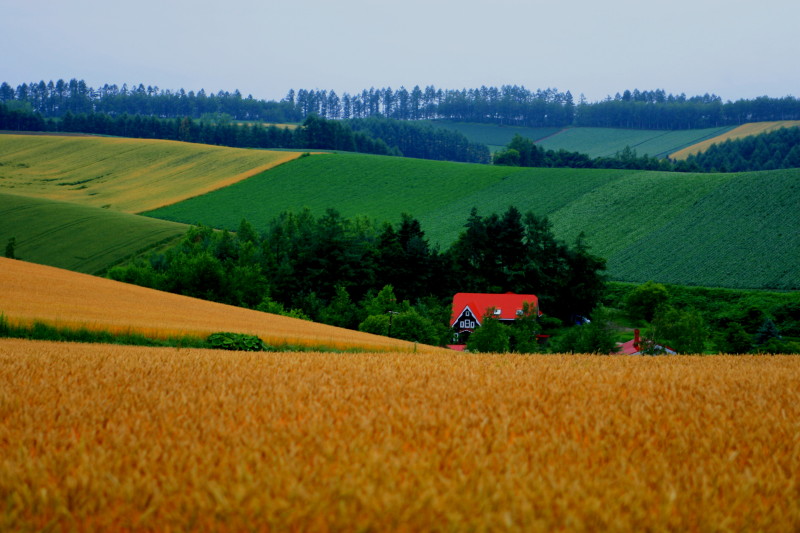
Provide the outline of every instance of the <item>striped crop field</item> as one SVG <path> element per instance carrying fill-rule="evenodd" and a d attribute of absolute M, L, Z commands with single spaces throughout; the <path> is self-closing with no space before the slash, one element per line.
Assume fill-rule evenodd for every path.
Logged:
<path fill-rule="evenodd" d="M 638 155 L 649 155 L 655 157 L 664 157 L 668 154 L 682 148 L 718 135 L 731 129 L 730 127 L 682 130 L 647 130 L 612 128 L 573 127 L 565 128 L 556 134 L 546 138 L 538 143 L 545 149 L 575 151 L 587 154 L 592 157 L 610 157 L 623 150 L 627 146 L 635 150 Z"/>
<path fill-rule="evenodd" d="M 750 531 L 795 532 L 800 528 L 800 358 L 788 356 L 641 357 L 408 354 L 237 353 L 220 351 L 56 343 L 3 339 L 0 350 L 0 531 L 145 531 Z"/>
<path fill-rule="evenodd" d="M 204 337 L 215 332 L 227 331 L 257 335 L 269 345 L 290 345 L 348 350 L 436 352 L 441 349 L 359 332 L 158 291 L 101 278 L 22 261 L 0 258 L 0 311 L 8 322 L 15 325 L 29 325 L 38 321 L 54 326 L 68 328 L 84 328 L 115 333 L 137 333 L 153 338 L 192 336 Z"/>
<path fill-rule="evenodd" d="M 175 203 L 240 181 L 298 157 L 298 152 L 251 150 L 158 140 L 94 137 L 0 135 L 0 192 L 64 201 L 130 213 L 137 213 Z"/>
<path fill-rule="evenodd" d="M 722 134 L 692 145 L 670 154 L 670 159 L 681 160 L 685 160 L 691 155 L 703 152 L 708 149 L 711 145 L 723 143 L 727 140 L 732 140 L 771 132 L 783 128 L 800 127 L 800 121 L 796 120 L 786 120 L 782 121 L 756 122 L 744 124 Z"/>
<path fill-rule="evenodd" d="M 189 227 L 182 224 L 71 203 L 11 194 L 0 192 L 0 243 L 6 244 L 11 237 L 16 241 L 15 257 L 25 260 L 89 274 L 97 274 L 105 271 L 110 266 L 151 249 L 180 238 Z"/>

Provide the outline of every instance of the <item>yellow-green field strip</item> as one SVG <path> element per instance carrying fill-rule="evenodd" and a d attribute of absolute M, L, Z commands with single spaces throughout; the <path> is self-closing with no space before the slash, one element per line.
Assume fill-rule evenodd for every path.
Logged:
<path fill-rule="evenodd" d="M 298 157 L 299 152 L 252 150 L 158 140 L 94 137 L 0 135 L 0 192 L 57 200 L 130 213 L 137 213 L 168 205 L 233 184 Z"/>
<path fill-rule="evenodd" d="M 703 152 L 714 144 L 719 144 L 729 140 L 733 140 L 771 132 L 783 128 L 788 128 L 800 126 L 800 121 L 794 120 L 789 120 L 785 121 L 757 122 L 744 124 L 734 129 L 720 135 L 685 148 L 670 154 L 670 158 L 676 160 L 686 160 L 689 156 Z"/>

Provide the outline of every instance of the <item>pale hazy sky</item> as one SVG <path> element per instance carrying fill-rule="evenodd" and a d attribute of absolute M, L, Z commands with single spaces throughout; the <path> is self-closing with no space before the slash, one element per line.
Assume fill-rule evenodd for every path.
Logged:
<path fill-rule="evenodd" d="M 291 88 L 324 89 L 354 93 L 370 87 L 411 88 L 415 85 L 454 89 L 511 84 L 571 91 L 577 100 L 582 92 L 591 102 L 628 89 L 661 89 L 677 94 L 716 93 L 726 101 L 763 95 L 800 97 L 800 0 L 605 0 L 502 0 L 480 1 L 401 0 L 390 2 L 363 0 L 217 0 L 0 0 L 0 80 L 11 84 L 77 78 L 94 87 L 116 83 L 151 85 L 173 90 L 239 91 L 264 99 L 282 99 Z"/>

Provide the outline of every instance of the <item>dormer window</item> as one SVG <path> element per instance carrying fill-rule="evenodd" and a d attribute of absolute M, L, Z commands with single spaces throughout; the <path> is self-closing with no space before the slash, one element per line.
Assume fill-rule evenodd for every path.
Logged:
<path fill-rule="evenodd" d="M 501 314 L 501 308 L 500 310 L 499 308 L 494 310 L 494 315 L 496 316 L 500 316 Z"/>

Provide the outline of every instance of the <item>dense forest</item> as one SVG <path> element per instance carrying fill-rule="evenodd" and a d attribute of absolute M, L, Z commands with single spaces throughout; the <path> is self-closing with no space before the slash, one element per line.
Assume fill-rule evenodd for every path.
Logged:
<path fill-rule="evenodd" d="M 6 82 L 0 83 L 0 103 L 13 101 L 29 104 L 31 109 L 47 118 L 63 116 L 67 112 L 142 115 L 170 118 L 188 117 L 199 118 L 206 114 L 228 114 L 235 120 L 254 120 L 272 122 L 300 122 L 311 114 L 330 119 L 360 119 L 379 116 L 404 120 L 437 119 L 537 127 L 585 126 L 673 130 L 738 125 L 746 122 L 800 119 L 800 100 L 792 96 L 778 98 L 762 97 L 723 102 L 722 98 L 713 94 L 692 96 L 667 94 L 664 90 L 627 90 L 596 102 L 589 102 L 581 95 L 576 102 L 570 91 L 563 92 L 550 88 L 533 91 L 516 85 L 455 90 L 438 89 L 433 86 L 393 89 L 389 87 L 339 95 L 333 90 L 290 90 L 285 98 L 277 102 L 245 97 L 238 91 L 212 93 L 163 89 L 151 86 L 106 84 L 96 90 L 81 80 L 43 82 L 24 83 L 14 88 Z"/>
<path fill-rule="evenodd" d="M 206 227 L 191 228 L 179 246 L 129 265 L 113 268 L 109 276 L 118 280 L 225 303 L 307 318 L 333 325 L 385 334 L 390 311 L 401 313 L 415 312 L 414 320 L 427 325 L 414 330 L 417 337 L 406 339 L 435 344 L 449 341 L 448 322 L 452 295 L 457 292 L 510 292 L 538 294 L 543 312 L 566 321 L 575 315 L 589 315 L 603 294 L 605 261 L 591 254 L 581 238 L 572 247 L 554 237 L 548 219 L 510 207 L 505 213 L 482 216 L 473 210 L 459 239 L 444 252 L 430 246 L 419 221 L 405 214 L 397 224 L 381 224 L 364 218 L 346 219 L 333 209 L 316 218 L 309 210 L 282 214 L 260 233 L 244 220 L 235 233 L 218 232 Z M 402 330 L 396 329 L 391 335 L 400 336 Z M 438 331 L 430 336 L 419 331 Z"/>

